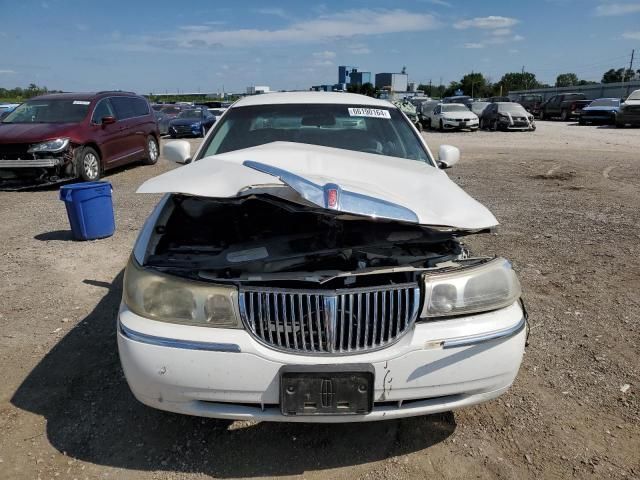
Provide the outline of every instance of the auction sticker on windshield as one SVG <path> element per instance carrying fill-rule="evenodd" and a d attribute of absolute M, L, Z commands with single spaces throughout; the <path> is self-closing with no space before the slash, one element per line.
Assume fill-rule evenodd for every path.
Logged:
<path fill-rule="evenodd" d="M 363 108 L 348 108 L 349 115 L 353 117 L 353 116 L 364 117 L 380 118 L 391 119 L 390 114 L 388 110 L 379 109 Z"/>

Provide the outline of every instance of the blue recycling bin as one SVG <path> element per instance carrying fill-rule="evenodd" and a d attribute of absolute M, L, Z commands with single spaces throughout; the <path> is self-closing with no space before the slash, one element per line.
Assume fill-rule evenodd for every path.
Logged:
<path fill-rule="evenodd" d="M 114 234 L 115 224 L 112 197 L 112 185 L 108 182 L 100 181 L 98 182 L 87 182 L 67 185 L 60 187 L 60 200 L 64 201 L 69 221 L 74 238 L 78 240 L 88 240 L 108 237 Z"/>

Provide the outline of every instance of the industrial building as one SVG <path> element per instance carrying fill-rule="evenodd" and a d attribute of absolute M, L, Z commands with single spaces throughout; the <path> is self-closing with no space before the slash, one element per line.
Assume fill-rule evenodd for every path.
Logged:
<path fill-rule="evenodd" d="M 408 75 L 404 73 L 379 73 L 375 75 L 375 88 L 382 90 L 389 90 L 393 92 L 406 92 L 408 89 Z"/>

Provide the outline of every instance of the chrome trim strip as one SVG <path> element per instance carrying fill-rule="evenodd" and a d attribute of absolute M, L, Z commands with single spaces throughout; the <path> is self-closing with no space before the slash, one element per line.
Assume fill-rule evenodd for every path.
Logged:
<path fill-rule="evenodd" d="M 6 159 L 0 160 L 0 168 L 43 168 L 54 167 L 62 164 L 63 160 L 59 158 L 40 158 L 38 159 Z"/>
<path fill-rule="evenodd" d="M 443 349 L 460 347 L 473 345 L 498 339 L 503 339 L 514 336 L 521 332 L 526 326 L 527 322 L 524 315 L 517 324 L 508 328 L 487 333 L 470 336 L 444 340 L 442 342 L 442 347 Z"/>
<path fill-rule="evenodd" d="M 181 349 L 207 351 L 234 353 L 241 353 L 239 345 L 227 343 L 215 343 L 174 339 L 154 336 L 137 332 L 126 327 L 119 321 L 118 324 L 119 331 L 122 335 L 130 340 L 151 345 L 158 346 Z"/>
<path fill-rule="evenodd" d="M 322 208 L 376 218 L 380 218 L 415 223 L 419 223 L 419 219 L 416 213 L 405 207 L 383 199 L 341 189 L 338 185 L 331 183 L 323 185 L 318 185 L 300 176 L 274 166 L 250 160 L 245 160 L 242 165 L 255 170 L 276 177 L 296 191 L 304 198 L 310 202 Z M 336 189 L 336 204 L 332 206 L 328 205 L 328 190 Z"/>

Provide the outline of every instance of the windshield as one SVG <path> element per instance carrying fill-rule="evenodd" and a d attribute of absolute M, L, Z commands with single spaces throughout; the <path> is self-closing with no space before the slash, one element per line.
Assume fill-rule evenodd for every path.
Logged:
<path fill-rule="evenodd" d="M 394 108 L 372 108 L 367 106 L 321 104 L 280 104 L 233 108 L 225 114 L 205 147 L 201 156 L 209 156 L 279 141 L 310 144 L 422 161 L 430 163 L 430 158 L 415 132 L 400 111 Z"/>
<path fill-rule="evenodd" d="M 224 110 L 220 109 L 208 109 L 209 112 L 213 115 L 219 116 L 223 114 Z"/>
<path fill-rule="evenodd" d="M 593 107 L 615 107 L 619 106 L 620 102 L 618 99 L 596 99 L 588 106 Z"/>
<path fill-rule="evenodd" d="M 15 110 L 2 120 L 3 123 L 77 123 L 83 120 L 87 115 L 90 103 L 88 100 L 58 99 L 44 99 L 40 100 L 31 100 L 18 106 Z"/>
<path fill-rule="evenodd" d="M 178 116 L 178 118 L 199 118 L 202 116 L 202 112 L 203 111 L 199 110 L 189 109 L 191 110 L 183 110 Z"/>
<path fill-rule="evenodd" d="M 442 107 L 442 111 L 445 112 L 469 112 L 469 110 L 466 106 L 462 105 L 450 104 L 452 105 L 443 105 Z"/>
<path fill-rule="evenodd" d="M 527 111 L 520 104 L 514 103 L 505 103 L 498 105 L 498 111 L 505 113 L 515 113 L 524 115 L 528 115 Z"/>
<path fill-rule="evenodd" d="M 640 100 L 640 90 L 635 90 L 637 91 L 632 92 L 627 99 L 628 100 Z"/>
<path fill-rule="evenodd" d="M 542 100 L 542 96 L 540 95 L 524 95 L 520 97 L 521 99 L 521 101 L 540 101 Z"/>

